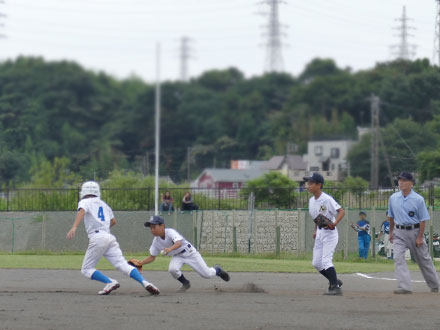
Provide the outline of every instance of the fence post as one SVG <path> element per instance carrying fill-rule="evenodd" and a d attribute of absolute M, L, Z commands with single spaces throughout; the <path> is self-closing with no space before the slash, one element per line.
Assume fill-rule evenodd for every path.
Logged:
<path fill-rule="evenodd" d="M 6 210 L 8 213 L 9 209 L 9 192 L 10 194 L 9 189 L 9 185 L 6 189 Z"/>
<path fill-rule="evenodd" d="M 372 218 L 372 225 L 373 223 L 372 230 L 372 257 L 375 258 L 376 256 L 376 209 L 374 206 L 372 209 L 373 213 Z"/>
<path fill-rule="evenodd" d="M 433 250 L 433 206 L 430 206 L 429 208 L 430 216 L 429 225 L 430 223 L 429 230 L 429 252 L 432 259 L 434 259 Z"/>
<path fill-rule="evenodd" d="M 149 187 L 147 188 L 148 192 L 147 194 L 148 198 L 147 196 L 148 200 L 148 211 L 152 210 L 151 209 L 150 198 L 151 200 L 151 188 Z"/>
<path fill-rule="evenodd" d="M 344 258 L 345 260 L 348 256 L 348 231 L 349 223 L 348 225 L 349 213 L 349 207 L 347 207 L 347 221 L 344 222 L 346 223 L 345 230 L 345 236 L 344 253 Z"/>
<path fill-rule="evenodd" d="M 233 252 L 236 253 L 237 253 L 237 231 L 235 225 L 233 227 Z"/>
<path fill-rule="evenodd" d="M 219 186 L 218 188 L 218 210 L 220 210 L 221 202 L 221 191 Z"/>
<path fill-rule="evenodd" d="M 281 241 L 280 232 L 280 226 L 277 226 L 276 229 L 276 255 L 279 256 L 280 254 L 280 239 Z"/>

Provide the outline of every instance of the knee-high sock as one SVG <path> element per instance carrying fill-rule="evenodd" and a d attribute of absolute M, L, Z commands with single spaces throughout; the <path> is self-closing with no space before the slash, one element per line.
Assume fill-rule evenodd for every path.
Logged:
<path fill-rule="evenodd" d="M 111 283 L 111 280 L 105 275 L 98 270 L 97 270 L 92 274 L 91 279 L 94 280 L 99 281 L 105 283 Z"/>
<path fill-rule="evenodd" d="M 331 267 L 325 270 L 328 276 L 329 280 L 332 286 L 333 285 L 337 285 L 337 276 L 336 271 L 334 267 Z"/>

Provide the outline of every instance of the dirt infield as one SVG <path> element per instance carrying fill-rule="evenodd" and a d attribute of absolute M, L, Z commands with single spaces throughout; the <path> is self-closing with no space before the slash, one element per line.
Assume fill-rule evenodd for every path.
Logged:
<path fill-rule="evenodd" d="M 328 285 L 321 275 L 313 274 L 232 273 L 230 282 L 226 283 L 218 279 L 206 281 L 191 271 L 186 274 L 192 283 L 192 288 L 184 293 L 177 292 L 180 284 L 165 272 L 148 272 L 143 274 L 161 289 L 161 296 L 152 297 L 136 282 L 115 271 L 105 272 L 120 281 L 122 287 L 107 296 L 98 296 L 97 292 L 104 286 L 100 283 L 85 279 L 79 271 L 55 270 L 0 269 L 0 329 L 33 330 L 83 329 L 87 330 L 104 329 L 108 330 L 125 329 L 192 329 L 382 329 L 440 329 L 440 294 L 431 293 L 424 283 L 414 282 L 414 295 L 395 296 L 391 291 L 397 286 L 395 281 L 365 278 L 354 274 L 342 275 L 344 297 L 321 296 Z M 368 274 L 383 278 L 394 278 L 392 273 Z M 420 272 L 413 272 L 413 280 L 422 280 Z"/>

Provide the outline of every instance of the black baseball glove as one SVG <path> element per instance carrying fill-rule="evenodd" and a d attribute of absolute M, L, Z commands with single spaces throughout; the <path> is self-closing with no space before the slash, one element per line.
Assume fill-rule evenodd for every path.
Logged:
<path fill-rule="evenodd" d="M 329 230 L 333 230 L 335 227 L 332 221 L 323 215 L 321 214 L 319 214 L 314 220 L 315 224 L 320 228 L 329 229 Z"/>

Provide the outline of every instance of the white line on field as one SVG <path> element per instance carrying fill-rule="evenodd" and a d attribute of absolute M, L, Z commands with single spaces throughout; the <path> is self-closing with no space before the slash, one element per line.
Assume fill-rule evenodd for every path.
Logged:
<path fill-rule="evenodd" d="M 369 279 L 385 280 L 392 281 L 396 281 L 396 279 L 392 278 L 375 277 L 371 276 L 361 273 L 356 273 L 356 275 Z M 416 280 L 412 280 L 412 282 L 421 283 L 425 283 L 425 281 Z"/>

